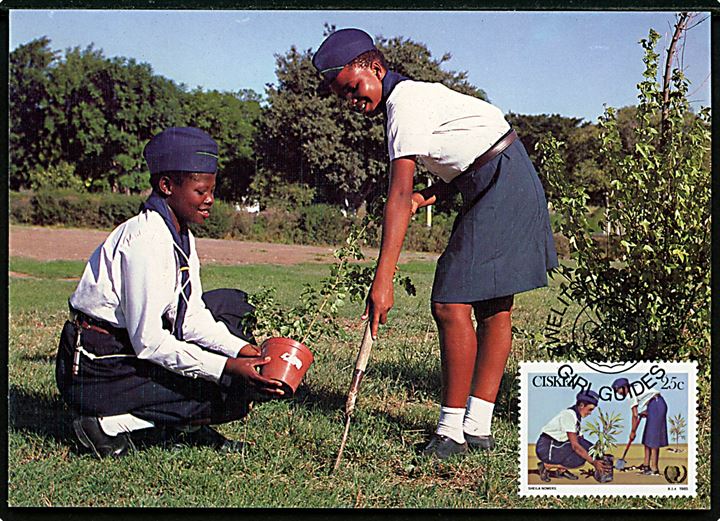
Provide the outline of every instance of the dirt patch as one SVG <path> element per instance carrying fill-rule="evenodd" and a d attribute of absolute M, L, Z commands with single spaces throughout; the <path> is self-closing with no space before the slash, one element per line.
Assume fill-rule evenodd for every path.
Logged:
<path fill-rule="evenodd" d="M 230 240 L 210 239 L 197 239 L 197 248 L 201 263 L 233 265 L 240 264 L 263 264 L 290 265 L 306 263 L 333 263 L 333 247 L 277 244 Z M 109 231 L 81 229 L 10 226 L 9 233 L 9 255 L 40 260 L 87 260 L 98 245 L 102 243 L 108 235 Z M 439 255 L 430 253 L 407 252 L 401 255 L 400 262 L 407 262 L 413 260 L 435 260 Z M 377 258 L 377 250 L 369 249 L 364 251 L 368 259 Z"/>

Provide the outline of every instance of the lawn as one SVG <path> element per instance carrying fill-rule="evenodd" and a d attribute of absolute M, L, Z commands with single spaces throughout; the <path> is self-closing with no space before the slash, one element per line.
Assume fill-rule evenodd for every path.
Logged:
<path fill-rule="evenodd" d="M 257 404 L 246 419 L 218 427 L 225 435 L 247 442 L 245 452 L 224 456 L 207 449 L 187 448 L 175 453 L 152 447 L 116 461 L 97 461 L 80 449 L 69 428 L 69 412 L 60 400 L 54 381 L 54 360 L 58 333 L 66 317 L 67 301 L 84 266 L 80 262 L 41 262 L 12 258 L 9 269 L 32 277 L 10 278 L 8 503 L 12 506 L 314 507 L 605 508 L 710 508 L 709 464 L 710 444 L 708 408 L 699 408 L 698 495 L 692 498 L 520 498 L 517 494 L 518 473 L 517 370 L 520 359 L 539 359 L 547 357 L 527 335 L 541 334 L 550 308 L 556 301 L 554 286 L 517 296 L 514 323 L 528 333 L 517 336 L 498 399 L 494 424 L 497 446 L 491 453 L 475 453 L 465 458 L 442 463 L 420 459 L 417 451 L 435 427 L 440 384 L 437 334 L 429 312 L 429 292 L 434 265 L 420 262 L 400 266 L 403 273 L 411 276 L 419 291 L 416 298 L 397 293 L 396 305 L 375 346 L 361 391 L 342 465 L 334 477 L 329 477 L 343 429 L 343 407 L 361 334 L 361 304 L 347 304 L 338 320 L 345 334 L 340 339 L 327 339 L 312 346 L 316 360 L 295 398 Z M 202 271 L 204 290 L 233 286 L 253 292 L 263 285 L 276 287 L 280 301 L 289 303 L 300 294 L 303 284 L 315 282 L 327 274 L 327 266 L 207 266 Z M 709 383 L 700 381 L 700 392 L 708 396 Z"/>

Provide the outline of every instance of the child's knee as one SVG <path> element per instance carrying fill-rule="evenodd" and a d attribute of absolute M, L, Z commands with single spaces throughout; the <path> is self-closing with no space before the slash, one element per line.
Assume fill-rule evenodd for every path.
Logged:
<path fill-rule="evenodd" d="M 448 303 L 432 302 L 432 315 L 439 327 L 457 322 L 464 322 L 471 319 L 470 312 L 472 306 L 464 304 Z"/>

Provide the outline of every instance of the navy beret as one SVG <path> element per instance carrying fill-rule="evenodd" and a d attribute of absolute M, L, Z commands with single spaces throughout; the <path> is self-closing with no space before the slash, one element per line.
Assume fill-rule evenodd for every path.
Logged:
<path fill-rule="evenodd" d="M 580 391 L 576 396 L 576 403 L 583 402 L 587 404 L 591 404 L 597 406 L 599 401 L 600 397 L 598 393 L 592 390 L 585 391 Z"/>
<path fill-rule="evenodd" d="M 616 390 L 629 385 L 629 382 L 627 378 L 617 378 L 612 384 L 612 388 Z"/>
<path fill-rule="evenodd" d="M 151 174 L 172 171 L 178 171 L 202 173 L 215 173 L 217 169 L 218 153 L 217 143 L 205 132 L 199 129 L 191 127 L 171 127 L 156 135 L 148 142 L 144 149 L 143 154 Z"/>
<path fill-rule="evenodd" d="M 326 38 L 315 53 L 312 59 L 313 64 L 323 77 L 325 85 L 333 81 L 342 69 L 356 57 L 368 51 L 376 49 L 371 36 L 365 32 L 358 29 L 349 28 L 335 31 Z"/>

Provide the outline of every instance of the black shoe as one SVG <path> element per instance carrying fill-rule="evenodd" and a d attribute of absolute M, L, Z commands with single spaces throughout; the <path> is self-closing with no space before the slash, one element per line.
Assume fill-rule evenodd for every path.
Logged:
<path fill-rule="evenodd" d="M 538 462 L 537 466 L 538 468 L 538 472 L 541 480 L 545 482 L 550 482 L 551 480 L 549 473 L 545 466 L 543 462 Z"/>
<path fill-rule="evenodd" d="M 571 480 L 579 480 L 578 476 L 566 469 L 566 470 L 563 471 L 558 473 L 558 477 L 562 477 Z"/>
<path fill-rule="evenodd" d="M 489 450 L 495 448 L 495 443 L 494 439 L 492 435 L 483 435 L 477 436 L 464 433 L 465 439 L 470 450 Z"/>
<path fill-rule="evenodd" d="M 660 474 L 658 470 L 653 471 L 651 468 L 647 467 L 641 473 L 642 475 L 646 475 L 659 476 Z"/>
<path fill-rule="evenodd" d="M 78 439 L 83 447 L 91 450 L 98 459 L 109 457 L 119 458 L 126 455 L 134 447 L 128 435 L 124 433 L 114 436 L 109 436 L 103 432 L 97 418 L 88 416 L 81 416 L 73 419 L 73 428 Z"/>
<path fill-rule="evenodd" d="M 209 447 L 223 453 L 230 453 L 241 452 L 245 444 L 239 441 L 230 440 L 209 426 L 204 425 L 192 431 L 176 430 L 171 436 L 171 443 L 173 448 L 180 449 L 186 446 L 201 447 Z"/>
<path fill-rule="evenodd" d="M 444 460 L 452 456 L 465 454 L 468 450 L 468 444 L 465 442 L 461 444 L 446 436 L 437 434 L 433 434 L 428 444 L 423 450 L 421 454 L 428 457 L 436 457 L 439 459 Z"/>

